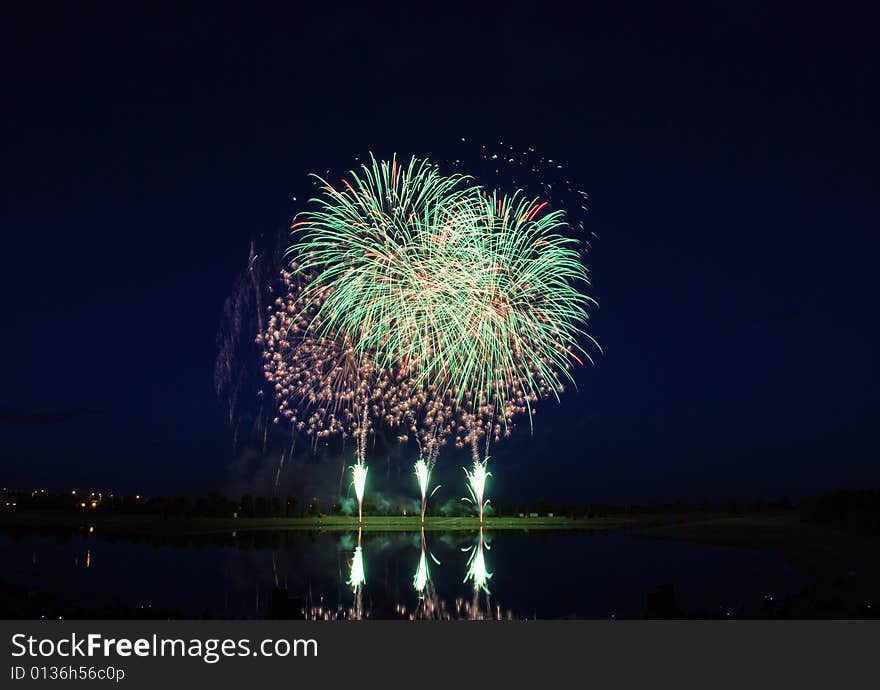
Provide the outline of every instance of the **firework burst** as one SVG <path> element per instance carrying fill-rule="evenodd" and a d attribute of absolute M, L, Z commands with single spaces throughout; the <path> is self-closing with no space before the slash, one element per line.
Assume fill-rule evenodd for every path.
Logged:
<path fill-rule="evenodd" d="M 578 341 L 594 342 L 586 330 L 590 298 L 582 292 L 589 283 L 576 240 L 569 237 L 564 213 L 520 192 L 509 195 L 486 191 L 465 175 L 443 175 L 425 159 L 378 161 L 371 156 L 370 162 L 335 185 L 319 177 L 320 192 L 290 226 L 295 241 L 288 251 L 290 271 L 285 274 L 289 295 L 278 299 L 264 334 L 266 377 L 274 383 L 280 414 L 318 438 L 336 433 L 357 440 L 356 462 L 365 475 L 366 438 L 378 426 L 407 426 L 396 437 L 402 443 L 414 437 L 419 446 L 419 458 L 414 468 L 420 485 L 424 521 L 429 478 L 442 446 L 452 438 L 457 448 L 471 447 L 473 466 L 467 474 L 469 491 L 482 520 L 490 443 L 509 435 L 516 418 L 527 414 L 531 425 L 534 407 L 541 398 L 558 397 L 571 377 L 572 362 L 592 361 Z"/>
<path fill-rule="evenodd" d="M 590 357 L 578 344 L 578 337 L 586 336 L 587 306 L 592 300 L 578 290 L 589 281 L 574 240 L 563 234 L 567 227 L 562 211 L 548 211 L 544 201 L 486 193 L 461 176 L 441 177 L 432 165 L 413 159 L 407 167 L 374 161 L 360 176 L 352 172 L 354 185 L 345 180 L 341 191 L 327 184 L 315 210 L 304 213 L 293 226 L 302 235 L 291 250 L 304 267 L 318 273 L 305 292 L 327 295 L 320 308 L 324 328 L 351 335 L 359 350 L 374 352 L 381 367 L 398 366 L 413 368 L 417 381 L 438 388 L 439 399 L 450 393 L 456 403 L 485 401 L 501 410 L 510 399 L 543 395 L 542 386 L 555 394 L 570 377 L 570 361 Z"/>

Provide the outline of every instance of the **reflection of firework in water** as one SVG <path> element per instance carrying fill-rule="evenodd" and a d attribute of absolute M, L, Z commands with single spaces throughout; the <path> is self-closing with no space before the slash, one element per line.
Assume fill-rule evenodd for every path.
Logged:
<path fill-rule="evenodd" d="M 363 555 L 362 548 L 359 544 L 355 549 L 354 555 L 350 569 L 350 575 L 348 583 L 353 589 L 357 589 L 365 584 L 365 574 L 363 562 Z"/>
<path fill-rule="evenodd" d="M 488 593 L 487 581 L 493 576 L 488 572 L 485 560 L 483 547 L 482 545 L 474 551 L 469 562 L 468 571 L 468 578 L 473 580 L 474 588 L 481 588 Z"/>
<path fill-rule="evenodd" d="M 469 498 L 465 497 L 463 500 L 470 502 L 477 506 L 479 511 L 480 522 L 483 523 L 484 506 L 488 504 L 488 500 L 484 500 L 484 495 L 486 482 L 491 473 L 487 471 L 487 459 L 482 462 L 475 460 L 471 470 L 464 469 L 467 479 L 467 487 L 471 497 Z"/>
<path fill-rule="evenodd" d="M 424 528 L 422 528 L 420 538 L 420 557 L 416 571 L 413 577 L 413 586 L 420 598 L 424 598 L 426 588 L 430 581 L 430 572 L 428 562 L 428 556 L 439 565 L 440 563 L 433 555 L 428 552 L 426 545 L 426 541 Z"/>
<path fill-rule="evenodd" d="M 354 594 L 353 618 L 360 619 L 363 617 L 363 602 L 362 598 L 363 590 L 366 581 L 361 542 L 361 532 L 359 529 L 358 534 L 358 543 L 356 547 L 350 567 L 350 572 L 348 583 Z"/>
<path fill-rule="evenodd" d="M 423 542 L 418 565 L 415 573 L 413 577 L 413 586 L 421 598 L 423 595 L 430 576 L 429 567 L 428 567 L 426 550 Z"/>
<path fill-rule="evenodd" d="M 489 571 L 484 552 L 490 547 L 484 539 L 482 529 L 476 543 L 461 550 L 471 554 L 467 561 L 467 575 L 464 582 L 471 581 L 473 588 L 473 597 L 457 597 L 450 601 L 440 597 L 433 579 L 429 559 L 439 566 L 441 562 L 428 550 L 424 529 L 420 536 L 420 554 L 412 579 L 412 585 L 418 599 L 414 607 L 403 601 L 387 602 L 394 605 L 389 609 L 383 606 L 378 611 L 379 617 L 399 617 L 411 620 L 511 620 L 515 619 L 514 612 L 490 601 L 488 582 L 493 576 Z M 348 620 L 372 618 L 374 612 L 364 608 L 365 571 L 360 529 L 352 560 L 348 562 L 348 575 L 346 582 L 354 595 L 354 600 L 350 607 L 340 601 L 336 607 L 326 605 L 322 596 L 316 604 L 306 604 L 305 615 L 310 620 Z M 381 602 L 381 585 L 379 598 Z"/>
<path fill-rule="evenodd" d="M 482 527 L 479 533 L 479 538 L 477 544 L 466 548 L 465 551 L 470 551 L 470 555 L 468 561 L 468 569 L 464 581 L 472 580 L 475 594 L 481 589 L 488 594 L 490 594 L 487 583 L 493 574 L 488 571 L 484 553 L 489 547 L 484 540 Z"/>
<path fill-rule="evenodd" d="M 498 604 L 492 605 L 486 596 L 486 602 L 484 606 L 475 598 L 470 600 L 459 597 L 450 604 L 436 596 L 432 598 L 426 597 L 419 600 L 419 605 L 411 610 L 401 603 L 395 609 L 395 614 L 409 620 L 515 620 L 515 615 L 511 609 L 504 609 Z"/>
<path fill-rule="evenodd" d="M 485 605 L 466 598 L 458 597 L 450 602 L 435 595 L 431 596 L 420 597 L 417 605 L 411 609 L 404 603 L 395 604 L 391 612 L 397 617 L 409 620 L 513 620 L 518 619 L 511 609 L 505 609 L 497 604 L 490 604 L 487 597 Z M 373 617 L 372 612 L 355 606 L 350 607 L 342 606 L 331 607 L 320 604 L 316 604 L 306 608 L 305 617 L 309 620 L 357 620 Z"/>

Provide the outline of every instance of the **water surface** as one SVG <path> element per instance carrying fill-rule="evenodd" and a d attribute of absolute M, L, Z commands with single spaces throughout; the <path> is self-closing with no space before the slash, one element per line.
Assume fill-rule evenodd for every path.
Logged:
<path fill-rule="evenodd" d="M 481 537 L 478 532 L 419 533 L 380 533 L 256 532 L 189 538 L 116 539 L 86 532 L 56 536 L 0 534 L 3 555 L 1 617 L 85 617 L 258 618 L 302 616 L 320 618 L 641 618 L 652 607 L 690 617 L 740 615 L 758 610 L 764 600 L 797 593 L 809 583 L 803 575 L 776 556 L 762 552 L 642 538 L 619 530 L 606 533 L 570 532 L 498 532 Z"/>

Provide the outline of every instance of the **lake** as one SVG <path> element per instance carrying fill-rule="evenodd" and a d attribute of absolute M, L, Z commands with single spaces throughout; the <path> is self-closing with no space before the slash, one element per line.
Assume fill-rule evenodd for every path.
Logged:
<path fill-rule="evenodd" d="M 582 532 L 499 531 L 482 535 L 477 531 L 409 533 L 273 531 L 229 533 L 191 537 L 115 537 L 81 531 L 54 535 L 0 534 L 2 557 L 0 618 L 76 618 L 263 618 L 490 619 L 641 618 L 645 616 L 726 617 L 754 613 L 769 598 L 796 594 L 810 583 L 804 575 L 775 555 L 747 549 L 724 548 L 640 537 L 626 531 Z"/>

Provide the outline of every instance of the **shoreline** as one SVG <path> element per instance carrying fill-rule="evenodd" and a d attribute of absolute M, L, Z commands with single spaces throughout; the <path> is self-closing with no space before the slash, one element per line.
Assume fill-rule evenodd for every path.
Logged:
<path fill-rule="evenodd" d="M 158 535 L 196 536 L 251 531 L 335 531 L 394 532 L 447 531 L 477 531 L 482 527 L 477 517 L 427 517 L 423 526 L 417 516 L 365 517 L 361 525 L 355 517 L 335 516 L 284 518 L 165 518 L 153 515 L 94 513 L 72 513 L 60 511 L 9 511 L 0 514 L 0 531 L 16 530 L 37 532 L 59 530 L 92 530 L 105 534 L 141 536 Z M 599 532 L 640 523 L 639 518 L 624 516 L 599 518 L 539 517 L 535 518 L 503 517 L 489 517 L 484 519 L 482 528 L 489 531 L 565 530 Z"/>

